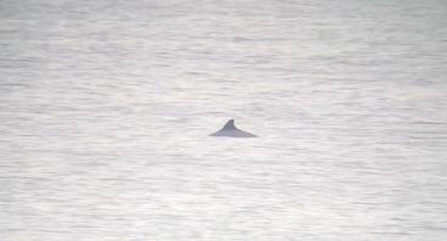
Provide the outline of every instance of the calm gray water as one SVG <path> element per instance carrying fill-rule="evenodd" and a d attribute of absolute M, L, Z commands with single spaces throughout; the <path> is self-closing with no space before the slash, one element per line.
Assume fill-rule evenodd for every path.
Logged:
<path fill-rule="evenodd" d="M 442 241 L 447 239 L 447 4 L 444 0 L 419 1 L 415 0 L 390 1 L 386 0 L 310 1 L 300 0 L 188 1 L 184 0 L 146 1 L 2 0 L 0 6 L 0 240 L 5 241 L 44 241 L 261 240 L 337 240 L 350 241 L 369 240 Z M 207 135 L 218 130 L 231 117 L 240 127 L 261 137 L 256 139 L 213 138 Z"/>

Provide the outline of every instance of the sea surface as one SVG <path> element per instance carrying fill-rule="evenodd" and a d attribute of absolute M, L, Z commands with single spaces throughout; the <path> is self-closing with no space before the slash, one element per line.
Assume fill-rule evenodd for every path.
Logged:
<path fill-rule="evenodd" d="M 382 240 L 405 241 L 445 241 L 447 237 L 447 3 L 443 0 L 345 0 L 257 0 L 225 1 L 150 0 L 146 1 L 102 0 L 92 1 L 58 0 L 1 0 L 0 5 L 0 241 L 248 241 L 371 241 Z M 209 137 L 230 119 L 235 119 L 237 127 L 260 136 L 250 139 Z"/>

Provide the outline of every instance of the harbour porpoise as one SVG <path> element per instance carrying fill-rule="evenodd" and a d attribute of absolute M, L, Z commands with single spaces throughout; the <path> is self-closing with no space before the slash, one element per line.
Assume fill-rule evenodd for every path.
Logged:
<path fill-rule="evenodd" d="M 251 138 L 258 137 L 255 135 L 239 129 L 235 126 L 233 118 L 226 123 L 222 129 L 212 134 L 211 135 L 211 136 L 224 137 L 246 138 Z"/>

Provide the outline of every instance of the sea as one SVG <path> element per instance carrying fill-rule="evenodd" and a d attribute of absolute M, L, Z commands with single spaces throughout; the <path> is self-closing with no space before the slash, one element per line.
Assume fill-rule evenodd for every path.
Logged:
<path fill-rule="evenodd" d="M 94 0 L 1 0 L 0 5 L 0 241 L 309 241 L 445 241 L 447 236 L 447 2 L 443 0 L 219 0 Z M 209 137 L 230 119 L 234 119 L 238 128 L 256 134 L 258 138 Z"/>

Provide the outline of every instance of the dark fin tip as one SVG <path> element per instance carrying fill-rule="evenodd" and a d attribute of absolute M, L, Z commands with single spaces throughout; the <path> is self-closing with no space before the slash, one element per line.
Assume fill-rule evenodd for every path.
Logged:
<path fill-rule="evenodd" d="M 230 119 L 224 126 L 223 129 L 226 130 L 232 129 L 236 129 L 234 122 L 234 119 Z"/>

